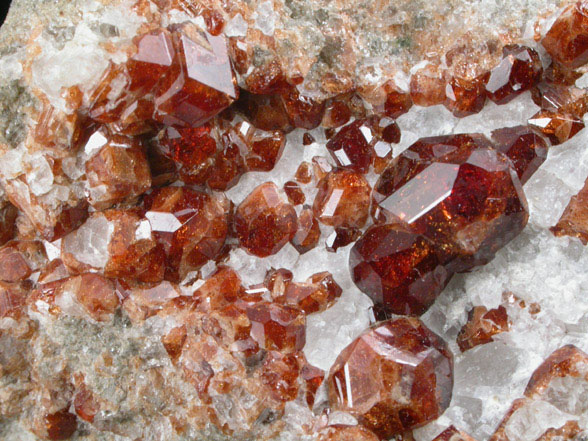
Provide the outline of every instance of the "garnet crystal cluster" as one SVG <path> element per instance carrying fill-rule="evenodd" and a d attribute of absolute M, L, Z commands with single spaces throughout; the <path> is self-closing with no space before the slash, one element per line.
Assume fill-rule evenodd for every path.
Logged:
<path fill-rule="evenodd" d="M 146 18 L 135 37 L 124 47 L 124 56 L 112 57 L 94 86 L 78 84 L 61 91 L 62 107 L 41 95 L 26 139 L 13 149 L 2 143 L 0 174 L 0 342 L 12 350 L 0 353 L 0 373 L 3 382 L 30 386 L 1 388 L 0 423 L 19 417 L 19 406 L 32 399 L 24 427 L 39 439 L 60 440 L 103 433 L 118 439 L 275 439 L 287 427 L 296 427 L 298 439 L 333 441 L 413 440 L 413 431 L 439 418 L 450 405 L 454 381 L 452 346 L 470 354 L 509 330 L 512 322 L 504 306 L 472 308 L 467 323 L 449 344 L 418 318 L 430 308 L 454 276 L 486 264 L 525 228 L 530 214 L 523 186 L 546 160 L 548 149 L 569 140 L 583 128 L 588 94 L 573 83 L 588 60 L 588 7 L 582 1 L 562 9 L 535 48 L 513 43 L 491 48 L 495 62 L 466 67 L 460 62 L 469 52 L 448 51 L 443 66 L 430 62 L 415 70 L 402 89 L 391 79 L 369 90 L 345 83 L 341 72 L 321 72 L 329 95 L 305 94 L 313 70 L 306 68 L 307 79 L 278 62 L 276 44 L 265 31 L 252 36 L 267 46 L 252 46 L 222 17 L 239 15 L 227 2 L 139 1 L 134 7 Z M 492 440 L 580 439 L 577 418 L 528 438 L 517 437 L 526 422 L 521 416 L 551 406 L 579 416 L 559 395 L 569 382 L 587 381 L 587 355 L 574 346 L 563 346 L 534 372 L 523 398 L 514 403 Z M 526 91 L 540 109 L 526 124 L 483 133 L 459 133 L 418 139 L 400 153 L 400 118 L 414 107 L 442 105 L 458 119 L 480 112 L 488 100 L 504 106 Z M 347 294 L 343 284 L 347 277 L 373 301 L 373 324 L 342 350 L 328 372 L 313 365 L 305 353 L 308 324 Z M 107 351 L 61 354 L 45 349 L 62 337 L 75 347 L 74 327 Z M 285 261 L 293 251 L 293 261 L 313 260 L 313 271 L 299 280 L 293 268 L 273 268 L 274 262 Z M 585 238 L 586 232 L 574 230 L 579 207 L 571 207 L 555 231 Z M 132 397 L 161 430 L 126 416 L 127 397 Z M 348 275 L 323 270 L 322 259 L 348 257 Z M 435 440 L 474 439 L 447 424 Z M 286 179 L 274 181 L 265 174 L 291 161 Z M 259 22 L 274 23 L 263 3 L 255 13 Z M 320 54 L 324 60 L 348 49 L 333 41 L 331 50 Z M 270 268 L 263 279 L 248 283 L 258 268 Z M 322 143 L 322 154 L 307 156 L 306 152 Z M 47 323 L 60 323 L 60 331 L 47 332 Z M 139 330 L 145 333 L 142 348 L 135 343 Z M 118 360 L 123 351 L 130 356 L 126 367 Z M 303 160 L 284 157 L 287 147 Z M 136 379 L 126 374 L 133 369 L 142 370 Z"/>

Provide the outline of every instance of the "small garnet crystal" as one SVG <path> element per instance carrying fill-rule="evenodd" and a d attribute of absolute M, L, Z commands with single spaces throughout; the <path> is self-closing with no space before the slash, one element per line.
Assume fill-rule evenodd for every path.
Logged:
<path fill-rule="evenodd" d="M 330 371 L 328 379 L 330 403 L 334 410 L 346 411 L 355 416 L 362 425 L 371 430 L 382 439 L 388 439 L 407 430 L 421 426 L 441 415 L 448 406 L 451 399 L 453 383 L 453 357 L 443 340 L 429 330 L 416 318 L 401 317 L 384 322 L 367 330 L 342 351 Z"/>
<path fill-rule="evenodd" d="M 236 211 L 234 223 L 236 232 L 241 245 L 250 253 L 259 257 L 265 257 L 277 253 L 296 234 L 297 226 L 297 217 L 293 207 L 281 196 L 275 184 L 268 182 L 255 188 L 239 206 Z"/>

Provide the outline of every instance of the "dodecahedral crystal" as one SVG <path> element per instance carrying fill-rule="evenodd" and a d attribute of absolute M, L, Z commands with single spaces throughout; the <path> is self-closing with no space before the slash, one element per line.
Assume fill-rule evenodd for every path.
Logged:
<path fill-rule="evenodd" d="M 401 317 L 381 323 L 367 330 L 342 351 L 329 372 L 328 382 L 330 403 L 333 409 L 349 412 L 358 419 L 359 423 L 371 430 L 382 439 L 388 439 L 392 436 L 423 425 L 441 415 L 448 406 L 451 399 L 453 383 L 453 358 L 445 343 L 415 318 Z"/>
<path fill-rule="evenodd" d="M 352 169 L 360 173 L 367 172 L 372 161 L 372 151 L 369 145 L 372 136 L 371 131 L 362 121 L 355 121 L 341 129 L 327 144 L 327 148 L 339 166 Z"/>
<path fill-rule="evenodd" d="M 543 46 L 552 58 L 564 65 L 571 68 L 576 68 L 585 64 L 588 60 L 588 9 L 585 2 L 579 1 L 566 7 L 553 24 L 541 42 Z"/>
<path fill-rule="evenodd" d="M 260 185 L 252 191 L 236 210 L 235 219 L 235 229 L 241 245 L 250 253 L 259 257 L 264 257 L 278 252 L 295 235 L 297 227 L 297 218 L 293 206 L 285 201 L 274 184 L 269 182 Z"/>
<path fill-rule="evenodd" d="M 497 250 L 514 238 L 524 227 L 528 218 L 527 203 L 519 180 L 508 158 L 493 148 L 487 139 L 478 134 L 468 135 L 463 134 L 420 139 L 400 155 L 382 175 L 374 188 L 372 209 L 375 219 L 406 223 L 414 233 L 423 235 L 435 243 L 442 254 L 442 262 L 452 271 L 463 271 L 487 262 L 492 259 Z"/>
<path fill-rule="evenodd" d="M 145 202 L 146 217 L 155 238 L 163 247 L 166 253 L 166 279 L 174 281 L 180 281 L 190 272 L 198 269 L 209 261 L 215 259 L 219 254 L 225 242 L 228 230 L 228 201 L 222 198 L 213 196 L 185 187 L 166 187 L 156 190 L 148 195 Z"/>

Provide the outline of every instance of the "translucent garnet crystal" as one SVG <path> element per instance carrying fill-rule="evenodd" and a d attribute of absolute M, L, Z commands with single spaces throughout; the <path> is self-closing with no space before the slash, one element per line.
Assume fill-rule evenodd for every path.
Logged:
<path fill-rule="evenodd" d="M 292 205 L 286 202 L 279 192 L 275 184 L 268 182 L 256 187 L 239 206 L 236 211 L 234 223 L 237 236 L 242 247 L 246 249 L 249 253 L 259 257 L 265 257 L 276 253 L 290 240 L 294 237 L 297 229 L 297 216 Z"/>
<path fill-rule="evenodd" d="M 338 165 L 345 168 L 349 168 L 360 173 L 367 172 L 372 161 L 373 152 L 369 144 L 372 138 L 372 133 L 370 128 L 365 125 L 362 121 L 356 121 L 344 127 L 328 142 L 326 146 L 331 155 Z"/>
<path fill-rule="evenodd" d="M 528 90 L 540 81 L 543 70 L 538 53 L 534 50 L 527 47 L 516 45 L 510 45 L 503 48 L 503 58 L 499 65 L 492 70 L 485 86 L 488 98 L 498 104 L 504 104 L 510 101 L 520 94 Z"/>
<path fill-rule="evenodd" d="M 318 184 L 318 192 L 314 200 L 313 209 L 315 217 L 323 224 L 338 227 L 363 227 L 369 215 L 370 195 L 371 189 L 367 181 L 362 175 L 351 170 L 336 170 L 327 174 Z"/>
<path fill-rule="evenodd" d="M 502 332 L 508 331 L 509 327 L 509 319 L 506 309 L 502 306 L 488 311 L 484 306 L 478 306 L 469 311 L 468 317 L 468 321 L 461 329 L 457 337 L 457 343 L 461 351 L 464 352 L 476 346 L 488 343 L 493 341 L 493 336 Z"/>
<path fill-rule="evenodd" d="M 238 96 L 238 89 L 228 54 L 226 41 L 224 36 L 214 36 L 189 24 L 181 26 L 173 35 L 173 40 L 177 54 L 171 67 L 161 79 L 156 87 L 155 96 L 155 119 L 163 124 L 183 127 L 190 126 L 194 127 L 203 123 L 229 106 Z"/>
<path fill-rule="evenodd" d="M 357 418 L 359 423 L 383 439 L 389 439 L 393 436 L 423 425 L 439 417 L 448 406 L 451 399 L 453 383 L 453 357 L 445 342 L 427 328 L 417 318 L 400 317 L 379 324 L 367 330 L 342 351 L 331 369 L 328 377 L 329 401 L 333 409 L 348 412 Z"/>
<path fill-rule="evenodd" d="M 303 349 L 305 342 L 305 315 L 300 309 L 290 306 L 273 303 L 264 302 L 253 306 L 247 309 L 247 316 L 251 323 L 251 334 L 254 340 L 263 348 L 269 350 L 276 350 L 286 353 L 297 351 Z"/>
<path fill-rule="evenodd" d="M 522 184 L 525 184 L 547 158 L 548 145 L 545 139 L 527 127 L 523 126 L 518 126 L 499 129 L 492 132 L 492 140 L 496 148 L 507 156 L 511 160 L 513 165 Z"/>
<path fill-rule="evenodd" d="M 202 192 L 185 187 L 166 187 L 154 191 L 145 198 L 145 216 L 148 220 L 155 239 L 162 245 L 166 253 L 166 266 L 165 279 L 173 281 L 180 281 L 191 271 L 197 270 L 210 260 L 215 259 L 219 254 L 225 242 L 228 230 L 228 201 L 223 198 L 211 196 Z"/>
<path fill-rule="evenodd" d="M 355 284 L 374 301 L 379 318 L 390 313 L 409 315 L 421 315 L 429 308 L 451 278 L 451 273 L 442 265 L 438 256 L 435 244 L 423 236 L 412 232 L 399 225 L 388 224 L 373 226 L 355 243 L 351 250 L 349 264 L 352 278 Z"/>
<path fill-rule="evenodd" d="M 140 140 L 120 135 L 112 134 L 103 127 L 93 133 L 84 147 L 86 152 L 91 155 L 86 164 L 86 174 L 89 186 L 89 202 L 95 209 L 104 209 L 125 201 L 130 202 L 146 191 L 151 187 L 151 175 L 148 162 Z"/>
<path fill-rule="evenodd" d="M 579 1 L 568 6 L 555 21 L 541 42 L 543 46 L 553 59 L 567 67 L 572 68 L 577 68 L 588 62 L 588 7 L 585 2 Z"/>
<path fill-rule="evenodd" d="M 372 209 L 375 219 L 393 223 L 400 222 L 408 225 L 412 232 L 425 236 L 433 242 L 440 252 L 442 262 L 451 271 L 463 271 L 490 261 L 498 250 L 520 233 L 528 220 L 527 203 L 519 180 L 510 160 L 502 153 L 496 150 L 484 136 L 477 134 L 468 135 L 464 134 L 420 139 L 400 155 L 382 175 L 374 188 Z"/>

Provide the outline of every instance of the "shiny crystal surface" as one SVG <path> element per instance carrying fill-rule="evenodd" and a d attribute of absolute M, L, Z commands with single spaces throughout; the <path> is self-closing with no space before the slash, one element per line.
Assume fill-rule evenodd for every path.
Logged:
<path fill-rule="evenodd" d="M 350 254 L 349 263 L 352 279 L 361 291 L 369 295 L 380 312 L 411 315 L 420 315 L 428 309 L 453 275 L 441 262 L 435 244 L 423 236 L 412 232 L 398 225 L 388 224 L 371 226 L 353 246 Z"/>
<path fill-rule="evenodd" d="M 406 430 L 420 426 L 439 416 L 449 404 L 453 382 L 453 358 L 444 342 L 415 318 L 396 318 L 377 325 L 367 330 L 342 352 L 328 374 L 329 400 L 334 409 L 347 411 L 358 418 L 359 422 L 381 438 L 389 438 Z"/>
<path fill-rule="evenodd" d="M 527 203 L 519 181 L 507 157 L 493 148 L 487 139 L 480 135 L 458 135 L 421 139 L 400 155 L 382 175 L 374 189 L 372 210 L 376 219 L 385 219 L 389 222 L 401 222 L 407 224 L 414 232 L 425 236 L 436 244 L 443 254 L 442 260 L 451 270 L 462 271 L 491 260 L 495 252 L 515 237 L 526 224 L 528 217 Z"/>

